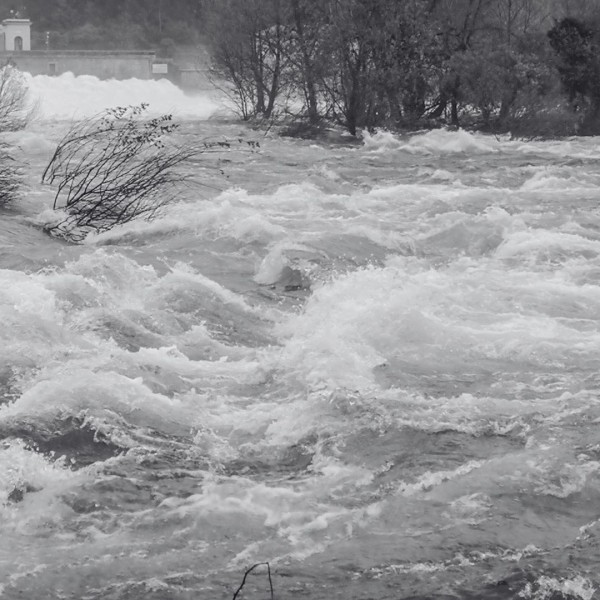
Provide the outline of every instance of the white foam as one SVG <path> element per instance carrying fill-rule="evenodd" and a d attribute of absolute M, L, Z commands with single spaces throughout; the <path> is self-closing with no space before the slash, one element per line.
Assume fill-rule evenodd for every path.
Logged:
<path fill-rule="evenodd" d="M 33 76 L 25 74 L 30 93 L 30 102 L 36 109 L 36 114 L 43 120 L 59 120 L 72 119 L 95 115 L 110 107 L 137 105 L 148 102 L 151 114 L 171 113 L 180 118 L 197 119 L 207 119 L 223 106 L 212 94 L 205 92 L 201 95 L 187 95 L 168 80 L 141 80 L 137 79 L 119 80 L 101 80 L 94 76 L 75 76 L 70 72 L 57 77 L 41 75 Z"/>
<path fill-rule="evenodd" d="M 5 534 L 11 529 L 30 535 L 40 529 L 50 528 L 69 514 L 70 510 L 60 499 L 68 490 L 84 482 L 90 476 L 85 469 L 75 472 L 70 469 L 66 460 L 43 456 L 24 447 L 22 441 L 4 441 L 0 453 L 0 519 Z M 16 491 L 23 493 L 24 499 L 16 505 L 9 501 L 10 495 Z"/>
<path fill-rule="evenodd" d="M 521 191 L 535 191 L 542 190 L 546 192 L 557 192 L 563 194 L 565 190 L 578 190 L 585 188 L 598 189 L 594 182 L 588 182 L 582 181 L 580 177 L 573 176 L 571 177 L 561 177 L 552 175 L 545 171 L 539 171 L 521 185 Z"/>
<path fill-rule="evenodd" d="M 453 470 L 434 472 L 427 472 L 420 477 L 415 483 L 406 483 L 402 482 L 399 489 L 401 494 L 407 496 L 415 495 L 422 492 L 426 492 L 433 488 L 453 479 L 457 478 L 470 473 L 474 470 L 479 469 L 484 463 L 480 461 L 473 460 L 466 463 Z"/>
<path fill-rule="evenodd" d="M 500 148 L 500 142 L 495 138 L 479 134 L 472 134 L 464 130 L 452 131 L 439 129 L 412 136 L 407 143 L 388 131 L 378 131 L 374 134 L 363 132 L 364 148 L 370 151 L 383 152 L 394 150 L 402 150 L 419 154 L 451 154 L 474 153 L 497 153 Z"/>
<path fill-rule="evenodd" d="M 543 600 L 547 598 L 555 597 L 557 593 L 564 597 L 573 598 L 577 598 L 581 600 L 592 600 L 596 591 L 596 589 L 590 580 L 580 575 L 578 575 L 571 579 L 554 578 L 549 576 L 542 576 L 534 584 L 528 583 L 523 590 L 519 593 L 519 597 L 526 599 L 537 600 Z"/>
<path fill-rule="evenodd" d="M 391 132 L 383 130 L 379 130 L 372 134 L 368 131 L 363 131 L 363 145 L 366 150 L 381 152 L 387 150 L 397 150 L 404 147 L 404 143 L 395 135 Z"/>

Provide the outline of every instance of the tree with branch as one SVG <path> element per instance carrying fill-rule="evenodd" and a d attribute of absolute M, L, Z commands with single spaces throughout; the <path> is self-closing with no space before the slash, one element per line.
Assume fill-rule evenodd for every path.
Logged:
<path fill-rule="evenodd" d="M 241 117 L 245 120 L 255 117 L 270 118 L 275 110 L 276 102 L 282 91 L 285 56 L 284 46 L 287 42 L 283 20 L 282 0 L 212 0 L 208 5 L 209 40 L 212 50 L 216 75 L 230 82 L 232 86 L 232 97 Z"/>

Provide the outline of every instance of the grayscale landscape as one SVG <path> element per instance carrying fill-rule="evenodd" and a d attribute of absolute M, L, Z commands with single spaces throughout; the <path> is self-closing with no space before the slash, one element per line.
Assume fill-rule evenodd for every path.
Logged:
<path fill-rule="evenodd" d="M 426 600 L 594 600 L 600 588 L 600 89 L 600 2 L 511 0 L 235 0 L 1 2 L 0 93 L 0 600 Z"/>

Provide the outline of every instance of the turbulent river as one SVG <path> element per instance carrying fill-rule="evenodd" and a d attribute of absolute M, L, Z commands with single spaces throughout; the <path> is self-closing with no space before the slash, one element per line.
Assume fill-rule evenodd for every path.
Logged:
<path fill-rule="evenodd" d="M 600 587 L 600 149 L 598 138 L 529 143 L 460 132 L 435 131 L 404 138 L 381 132 L 354 143 L 300 141 L 257 132 L 227 119 L 215 99 L 187 97 L 166 82 L 110 82 L 65 76 L 30 80 L 38 117 L 25 131 L 4 136 L 26 170 L 26 193 L 0 214 L 0 591 L 1 599 L 143 600 L 231 599 L 250 566 L 268 561 L 276 599 L 504 598 L 592 600 Z M 153 222 L 135 222 L 72 246 L 43 234 L 41 226 L 51 218 L 52 190 L 39 184 L 40 174 L 71 119 L 112 106 L 142 102 L 182 118 L 181 139 L 231 141 L 231 147 L 203 155 L 190 173 L 197 182 Z M 271 597 L 265 564 L 249 574 L 240 596 L 247 600 Z"/>

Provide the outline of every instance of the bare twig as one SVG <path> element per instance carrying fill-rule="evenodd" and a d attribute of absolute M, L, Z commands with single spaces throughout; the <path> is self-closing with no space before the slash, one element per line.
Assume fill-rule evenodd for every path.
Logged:
<path fill-rule="evenodd" d="M 273 586 L 270 566 L 270 562 L 261 562 L 255 564 L 251 567 L 245 571 L 243 579 L 239 587 L 234 594 L 232 600 L 237 600 L 238 597 L 245 585 L 248 575 L 260 566 L 266 565 L 270 589 L 270 596 L 271 600 L 274 600 L 274 590 Z"/>

